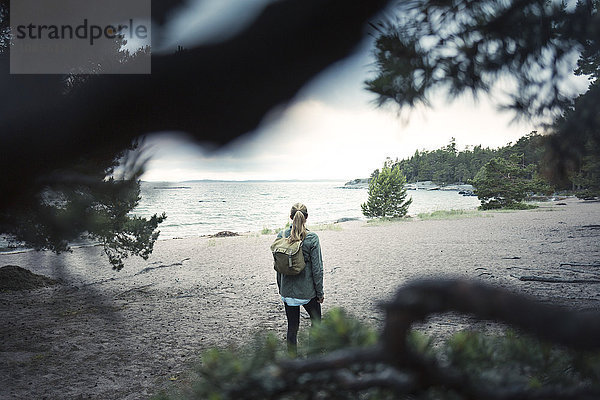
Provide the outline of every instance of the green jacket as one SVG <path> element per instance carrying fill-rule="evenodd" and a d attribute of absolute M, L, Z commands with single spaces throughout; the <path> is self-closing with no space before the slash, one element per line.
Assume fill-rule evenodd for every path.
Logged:
<path fill-rule="evenodd" d="M 283 275 L 277 271 L 277 281 L 280 295 L 284 297 L 289 297 L 301 299 L 311 299 L 315 297 L 323 297 L 323 267 L 321 251 L 319 239 L 316 233 L 308 231 L 305 239 L 302 245 L 302 250 L 306 266 L 298 275 Z M 290 235 L 291 228 L 286 228 L 285 233 L 286 237 Z M 276 237 L 282 237 L 285 231 L 281 231 Z"/>

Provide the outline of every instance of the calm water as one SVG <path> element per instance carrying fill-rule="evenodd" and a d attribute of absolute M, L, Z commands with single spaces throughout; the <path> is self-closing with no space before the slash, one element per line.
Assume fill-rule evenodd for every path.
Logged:
<path fill-rule="evenodd" d="M 289 210 L 294 202 L 302 202 L 308 206 L 310 224 L 331 223 L 343 218 L 363 218 L 360 207 L 367 199 L 367 189 L 342 189 L 344 182 L 195 182 L 172 183 L 142 182 L 142 200 L 134 212 L 142 217 L 165 211 L 168 217 L 164 223 L 160 225 L 161 239 L 212 234 L 226 230 L 238 232 L 259 231 L 266 227 L 271 229 L 282 227 L 287 223 Z M 454 191 L 440 191 L 412 190 L 407 193 L 414 199 L 409 209 L 410 215 L 444 209 L 471 209 L 478 206 L 479 202 L 476 197 L 465 197 Z"/>
<path fill-rule="evenodd" d="M 159 227 L 161 239 L 206 235 L 226 230 L 237 232 L 258 232 L 265 228 L 275 229 L 283 227 L 289 220 L 288 213 L 293 203 L 302 202 L 307 205 L 309 213 L 309 224 L 331 223 L 343 218 L 353 218 L 364 219 L 360 206 L 368 198 L 367 189 L 343 189 L 344 182 L 237 182 L 215 181 L 213 182 L 187 182 L 181 183 L 159 182 L 142 182 L 141 189 L 142 198 L 138 207 L 134 210 L 135 214 L 148 217 L 156 213 L 166 212 L 168 218 Z M 454 191 L 409 190 L 407 195 L 414 199 L 409 209 L 409 215 L 438 210 L 463 209 L 475 209 L 479 204 L 477 197 L 465 197 Z M 8 248 L 6 240 L 0 236 L 0 252 L 14 251 L 14 248 Z M 84 241 L 79 244 L 89 243 Z"/>

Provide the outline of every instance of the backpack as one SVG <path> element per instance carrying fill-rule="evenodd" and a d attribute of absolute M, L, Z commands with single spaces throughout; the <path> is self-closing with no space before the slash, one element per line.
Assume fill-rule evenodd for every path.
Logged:
<path fill-rule="evenodd" d="M 278 272 L 284 275 L 298 275 L 305 267 L 305 262 L 302 250 L 303 241 L 298 241 L 291 243 L 288 242 L 284 232 L 283 237 L 275 239 L 275 240 L 271 246 L 271 250 L 274 258 L 274 269 Z"/>

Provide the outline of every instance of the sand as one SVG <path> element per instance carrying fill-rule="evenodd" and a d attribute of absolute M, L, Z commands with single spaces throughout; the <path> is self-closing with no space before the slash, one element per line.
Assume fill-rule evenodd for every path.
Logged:
<path fill-rule="evenodd" d="M 45 252 L 27 252 L 0 256 L 0 266 L 15 265 L 60 281 L 59 285 L 33 290 L 0 292 L 2 330 L 0 346 L 0 399 L 145 399 L 163 388 L 178 385 L 204 348 L 248 342 L 258 332 L 271 331 L 284 340 L 286 322 L 282 303 L 279 299 L 269 248 L 273 235 L 245 234 L 237 237 L 172 239 L 157 242 L 154 253 L 147 261 L 132 257 L 121 272 L 113 272 L 99 247 L 80 248 L 59 256 Z M 600 203 L 567 199 L 564 205 L 550 202 L 535 210 L 495 213 L 441 220 L 416 220 L 375 224 L 353 221 L 340 224 L 338 229 L 319 230 L 324 260 L 325 312 L 333 307 L 342 307 L 364 322 L 380 328 L 383 318 L 377 303 L 390 297 L 398 286 L 412 279 L 448 276 L 477 279 L 537 296 L 544 301 L 561 302 L 580 309 L 600 309 L 600 285 L 523 282 L 518 277 L 528 275 L 584 279 L 598 277 L 598 268 L 582 266 L 561 266 L 561 263 L 591 264 L 600 262 Z M 470 327 L 475 322 L 468 318 L 441 315 L 418 327 L 436 336 Z M 303 331 L 309 324 L 305 316 L 300 327 Z"/>

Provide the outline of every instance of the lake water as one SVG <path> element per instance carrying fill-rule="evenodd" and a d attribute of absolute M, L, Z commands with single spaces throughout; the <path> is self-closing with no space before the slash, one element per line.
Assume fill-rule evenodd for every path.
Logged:
<path fill-rule="evenodd" d="M 248 182 L 210 181 L 208 182 L 141 182 L 141 201 L 134 211 L 136 215 L 148 217 L 156 213 L 166 212 L 168 218 L 158 227 L 161 233 L 159 239 L 164 239 L 215 234 L 221 231 L 246 232 L 259 232 L 264 228 L 277 229 L 285 226 L 289 219 L 289 212 L 292 205 L 298 201 L 307 205 L 309 213 L 309 225 L 332 223 L 344 218 L 353 219 L 365 219 L 362 214 L 360 205 L 368 199 L 367 189 L 351 189 L 343 188 L 344 182 Z M 408 196 L 414 200 L 409 209 L 409 216 L 439 210 L 462 209 L 475 209 L 479 204 L 477 197 L 467 197 L 460 195 L 457 191 L 429 190 L 408 190 Z M 6 240 L 0 236 L 0 252 L 22 250 L 22 248 L 9 248 Z M 89 242 L 83 240 L 82 245 Z"/>
<path fill-rule="evenodd" d="M 309 214 L 309 224 L 331 223 L 343 218 L 355 218 L 364 219 L 360 206 L 368 198 L 367 189 L 343 189 L 344 182 L 243 182 L 211 181 L 205 182 L 165 183 L 149 182 L 142 182 L 142 200 L 134 212 L 138 215 L 147 216 L 165 211 L 167 218 L 159 227 L 161 239 L 212 234 L 225 230 L 237 232 L 258 232 L 265 228 L 281 228 L 289 221 L 289 211 L 293 203 L 301 202 L 307 205 Z M 409 209 L 409 215 L 445 209 L 475 209 L 479 204 L 477 197 L 467 197 L 460 195 L 455 191 L 447 191 L 409 190 L 408 195 L 414 199 Z"/>

